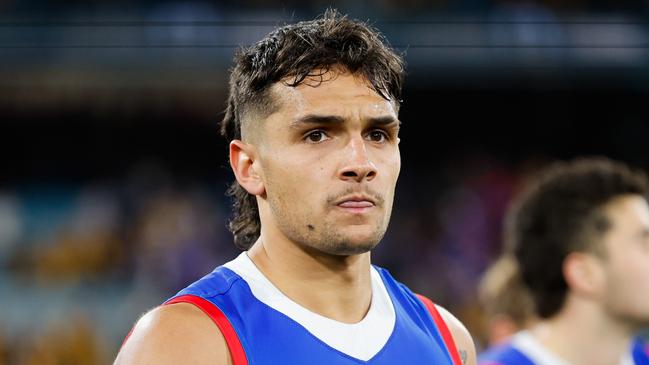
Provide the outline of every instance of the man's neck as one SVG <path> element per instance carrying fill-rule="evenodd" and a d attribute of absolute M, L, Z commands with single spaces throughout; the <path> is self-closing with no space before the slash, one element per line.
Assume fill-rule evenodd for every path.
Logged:
<path fill-rule="evenodd" d="M 308 250 L 288 241 L 277 240 L 270 243 L 261 238 L 248 250 L 248 255 L 261 272 L 282 292 L 292 300 L 311 311 L 334 320 L 346 323 L 356 323 L 364 318 L 369 309 L 372 296 L 370 273 L 370 253 L 348 256 L 334 256 L 312 250 Z"/>
<path fill-rule="evenodd" d="M 560 313 L 549 319 L 540 321 L 531 330 L 534 337 L 550 351 L 573 365 L 602 365 L 619 364 L 622 358 L 630 350 L 633 333 L 631 329 L 605 314 L 602 308 L 593 303 L 572 303 L 568 301 Z"/>

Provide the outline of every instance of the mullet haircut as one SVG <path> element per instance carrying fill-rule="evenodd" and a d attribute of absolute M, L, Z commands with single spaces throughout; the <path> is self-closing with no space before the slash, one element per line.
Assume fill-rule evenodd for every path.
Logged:
<path fill-rule="evenodd" d="M 301 22 L 280 27 L 253 46 L 241 49 L 234 57 L 235 65 L 230 74 L 229 93 L 225 115 L 220 125 L 220 132 L 229 141 L 242 138 L 242 124 L 256 123 L 271 114 L 277 106 L 271 96 L 270 89 L 273 84 L 282 81 L 289 86 L 295 87 L 307 78 L 320 77 L 320 82 L 325 81 L 321 78 L 331 69 L 338 67 L 363 77 L 380 96 L 399 107 L 404 73 L 404 64 L 401 56 L 396 54 L 377 30 L 362 22 L 342 16 L 334 10 L 328 10 L 323 16 L 315 20 Z M 234 181 L 227 194 L 233 198 L 233 216 L 228 226 L 234 236 L 235 244 L 240 248 L 246 250 L 256 241 L 260 233 L 260 222 L 256 198 Z"/>

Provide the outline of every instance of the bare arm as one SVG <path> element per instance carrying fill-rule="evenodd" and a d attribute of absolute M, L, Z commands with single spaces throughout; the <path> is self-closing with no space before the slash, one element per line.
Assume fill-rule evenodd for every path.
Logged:
<path fill-rule="evenodd" d="M 461 359 L 463 365 L 477 365 L 477 360 L 475 346 L 472 337 L 464 325 L 453 315 L 441 306 L 436 306 L 436 307 L 446 323 L 452 335 Z"/>
<path fill-rule="evenodd" d="M 179 303 L 155 308 L 139 320 L 129 338 L 121 349 L 113 365 L 128 365 L 132 364 L 143 365 L 167 365 L 183 363 L 201 365 L 205 364 L 232 365 L 231 357 L 224 338 L 217 326 L 211 319 L 198 308 L 191 304 L 185 303 Z"/>

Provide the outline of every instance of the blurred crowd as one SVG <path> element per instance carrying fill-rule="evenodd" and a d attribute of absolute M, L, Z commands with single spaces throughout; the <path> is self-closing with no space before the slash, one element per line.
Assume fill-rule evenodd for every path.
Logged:
<path fill-rule="evenodd" d="M 0 326 L 0 364 L 104 364 L 113 356 L 122 338 L 140 314 L 234 255 L 234 250 L 225 231 L 224 196 L 215 194 L 205 183 L 174 183 L 162 168 L 140 167 L 132 174 L 121 179 L 77 185 L 53 185 L 42 183 L 28 187 L 6 188 L 0 195 Z"/>

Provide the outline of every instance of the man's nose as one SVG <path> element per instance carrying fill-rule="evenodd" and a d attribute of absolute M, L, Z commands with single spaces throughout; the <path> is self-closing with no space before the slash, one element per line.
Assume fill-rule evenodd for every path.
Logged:
<path fill-rule="evenodd" d="M 339 177 L 343 180 L 349 180 L 359 182 L 361 182 L 365 179 L 369 181 L 373 179 L 377 174 L 377 170 L 369 155 L 365 141 L 360 135 L 359 137 L 351 138 L 345 149 L 343 152 L 345 155 L 344 164 L 339 172 Z"/>

